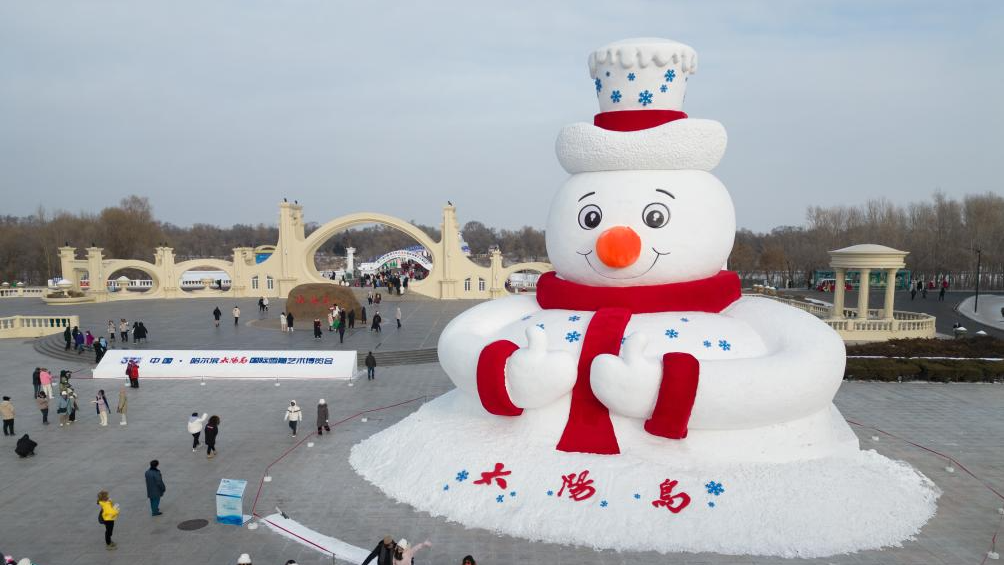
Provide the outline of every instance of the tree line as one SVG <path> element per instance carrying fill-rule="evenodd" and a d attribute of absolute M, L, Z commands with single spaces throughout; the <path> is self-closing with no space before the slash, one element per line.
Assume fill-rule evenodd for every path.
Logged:
<path fill-rule="evenodd" d="M 929 201 L 897 205 L 880 198 L 857 206 L 809 207 L 803 226 L 781 226 L 763 234 L 739 229 L 729 265 L 747 281 L 764 281 L 777 286 L 805 286 L 815 270 L 828 268 L 828 251 L 859 243 L 875 243 L 908 251 L 907 266 L 917 279 L 939 279 L 947 274 L 955 288 L 974 286 L 978 249 L 981 253 L 982 288 L 1004 288 L 1004 197 L 996 194 L 968 195 L 958 201 L 936 192 Z M 59 274 L 58 246 L 69 244 L 79 249 L 94 245 L 104 248 L 106 257 L 152 261 L 156 245 L 172 246 L 179 261 L 194 258 L 231 258 L 233 247 L 276 244 L 279 235 L 277 226 L 237 224 L 228 227 L 200 224 L 184 227 L 157 220 L 147 197 L 131 196 L 97 213 L 49 212 L 42 209 L 26 217 L 0 216 L 0 281 L 17 281 L 38 285 Z M 500 249 L 506 263 L 547 260 L 544 231 L 528 226 L 518 229 L 499 229 L 471 220 L 460 230 L 474 260 L 484 263 L 493 248 Z M 344 256 L 346 247 L 355 247 L 358 261 L 370 260 L 388 251 L 416 245 L 414 239 L 390 227 L 377 225 L 347 230 L 331 237 L 319 251 L 319 255 Z M 412 222 L 435 240 L 440 240 L 440 229 Z M 319 225 L 306 224 L 308 234 Z"/>

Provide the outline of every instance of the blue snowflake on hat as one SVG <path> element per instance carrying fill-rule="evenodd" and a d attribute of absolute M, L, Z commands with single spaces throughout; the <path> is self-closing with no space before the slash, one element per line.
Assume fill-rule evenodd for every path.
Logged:
<path fill-rule="evenodd" d="M 601 79 L 597 78 L 596 78 L 594 82 L 596 91 L 598 93 L 601 91 L 602 87 L 602 83 Z"/>
<path fill-rule="evenodd" d="M 640 103 L 643 107 L 647 106 L 653 102 L 653 94 L 649 90 L 645 90 L 639 93 L 638 103 Z"/>
<path fill-rule="evenodd" d="M 664 75 L 664 77 L 666 82 L 671 82 L 675 79 L 676 73 L 674 69 L 668 69 Z"/>
<path fill-rule="evenodd" d="M 615 90 L 611 92 L 610 99 L 611 99 L 613 103 L 619 103 L 621 100 L 622 96 L 620 91 L 619 90 Z"/>

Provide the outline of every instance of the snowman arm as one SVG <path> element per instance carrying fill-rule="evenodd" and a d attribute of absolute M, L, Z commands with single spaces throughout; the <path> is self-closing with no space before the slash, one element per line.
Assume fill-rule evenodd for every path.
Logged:
<path fill-rule="evenodd" d="M 485 347 L 499 340 L 498 336 L 501 329 L 522 317 L 541 310 L 533 297 L 524 295 L 500 298 L 480 304 L 462 313 L 448 324 L 440 336 L 438 347 L 438 354 L 441 365 L 457 387 L 465 392 L 478 396 L 477 370 L 480 356 Z"/>
<path fill-rule="evenodd" d="M 759 357 L 719 360 L 701 360 L 700 365 L 700 383 L 691 418 L 691 427 L 697 429 L 736 429 L 761 426 L 794 420 L 828 409 L 843 377 L 846 353 L 842 339 L 832 329 L 817 318 L 801 310 L 764 298 L 743 298 L 721 314 L 746 322 L 763 340 L 767 353 Z"/>

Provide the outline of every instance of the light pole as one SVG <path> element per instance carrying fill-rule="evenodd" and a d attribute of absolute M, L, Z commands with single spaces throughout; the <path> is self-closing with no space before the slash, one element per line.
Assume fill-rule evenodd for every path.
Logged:
<path fill-rule="evenodd" d="M 981 260 L 981 249 L 976 249 L 977 257 L 976 281 L 975 288 L 974 313 L 976 313 L 978 309 L 979 289 L 980 282 Z"/>

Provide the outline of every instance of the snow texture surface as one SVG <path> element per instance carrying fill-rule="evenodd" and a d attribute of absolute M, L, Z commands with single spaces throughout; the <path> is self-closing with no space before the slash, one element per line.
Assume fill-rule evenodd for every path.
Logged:
<path fill-rule="evenodd" d="M 427 404 L 406 419 L 354 446 L 349 461 L 357 472 L 392 498 L 449 520 L 527 539 L 628 551 L 707 552 L 795 557 L 818 557 L 891 546 L 913 537 L 935 512 L 939 489 L 927 478 L 908 465 L 870 451 L 785 463 L 699 462 L 685 456 L 668 457 L 657 449 L 612 456 L 558 452 L 551 444 L 523 433 L 515 433 L 509 419 L 487 415 L 463 393 L 455 390 Z M 581 500 L 574 500 L 563 477 L 588 471 L 589 487 L 578 491 Z M 508 473 L 485 482 L 482 474 L 496 469 L 499 462 Z M 668 493 L 662 490 L 671 480 L 677 482 Z"/>
<path fill-rule="evenodd" d="M 586 172 L 633 170 L 690 170 L 712 171 L 723 157 L 727 144 L 727 133 L 721 123 L 713 120 L 688 118 L 670 122 L 660 126 L 639 131 L 621 132 L 607 130 L 582 122 L 565 126 L 560 132 L 556 142 L 556 154 L 563 168 L 570 174 Z"/>

